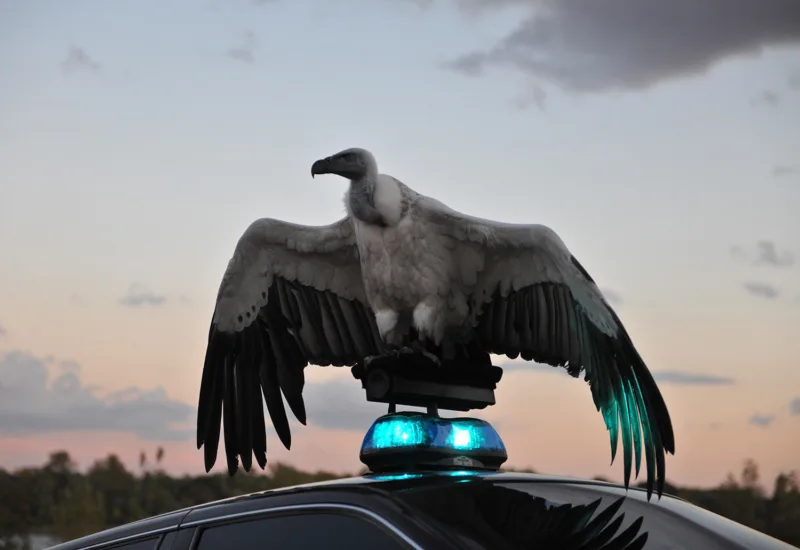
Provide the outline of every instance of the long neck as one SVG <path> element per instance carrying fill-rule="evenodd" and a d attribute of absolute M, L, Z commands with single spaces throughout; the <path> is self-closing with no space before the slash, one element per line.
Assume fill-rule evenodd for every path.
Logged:
<path fill-rule="evenodd" d="M 359 179 L 351 180 L 348 195 L 348 206 L 352 216 L 367 224 L 377 225 L 383 227 L 387 225 L 379 211 L 375 208 L 374 195 L 376 184 L 376 176 L 368 175 Z"/>

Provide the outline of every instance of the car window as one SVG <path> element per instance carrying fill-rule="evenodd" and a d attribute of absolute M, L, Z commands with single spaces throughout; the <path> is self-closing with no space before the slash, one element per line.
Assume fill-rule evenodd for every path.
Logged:
<path fill-rule="evenodd" d="M 637 498 L 625 498 L 620 507 L 620 513 L 624 515 L 621 530 L 638 518 L 642 518 L 642 531 L 648 532 L 648 540 L 643 550 L 674 550 L 688 548 L 702 548 L 706 550 L 728 550 L 732 548 L 746 548 L 750 550 L 785 550 L 791 547 L 771 537 L 681 500 L 667 496 L 659 500 L 654 496 L 650 503 Z M 627 494 L 624 488 L 602 484 L 575 484 L 536 482 L 509 482 L 496 485 L 525 492 L 537 498 L 545 499 L 552 504 L 569 503 L 579 505 L 602 499 L 601 509 Z"/>
<path fill-rule="evenodd" d="M 397 550 L 410 548 L 393 533 L 368 519 L 340 513 L 319 512 L 265 517 L 210 527 L 203 530 L 197 550 L 212 550 L 234 548 L 238 550 L 268 550 L 273 548 L 284 550 L 306 550 L 336 548 L 344 548 L 354 550 L 379 548 L 383 550 Z"/>
<path fill-rule="evenodd" d="M 173 543 L 177 536 L 176 531 L 171 531 L 166 533 L 163 538 L 160 545 L 159 544 L 158 550 L 170 550 Z"/>
<path fill-rule="evenodd" d="M 161 537 L 153 537 L 147 539 L 115 545 L 104 547 L 108 550 L 154 550 L 158 543 Z"/>

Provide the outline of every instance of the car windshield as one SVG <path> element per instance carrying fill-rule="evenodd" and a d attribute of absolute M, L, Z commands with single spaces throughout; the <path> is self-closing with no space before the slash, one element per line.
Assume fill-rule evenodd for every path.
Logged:
<path fill-rule="evenodd" d="M 765 535 L 675 498 L 667 497 L 649 503 L 638 498 L 627 498 L 624 489 L 602 484 L 538 482 L 499 482 L 473 478 L 454 483 L 435 484 L 397 492 L 395 496 L 427 515 L 468 548 L 501 550 L 508 549 L 558 549 L 673 550 L 681 549 L 728 550 L 787 550 L 791 547 Z"/>

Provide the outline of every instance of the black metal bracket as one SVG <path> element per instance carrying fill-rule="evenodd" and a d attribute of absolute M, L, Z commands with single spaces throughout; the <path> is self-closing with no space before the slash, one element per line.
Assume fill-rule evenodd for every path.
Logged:
<path fill-rule="evenodd" d="M 397 405 L 425 407 L 431 415 L 438 416 L 438 409 L 457 411 L 467 411 L 475 409 L 482 409 L 495 404 L 494 390 L 502 375 L 502 368 L 490 364 L 480 366 L 452 364 L 438 365 L 422 354 L 409 354 L 396 357 L 388 355 L 374 358 L 366 365 L 362 361 L 351 368 L 354 378 L 359 379 L 366 392 L 367 401 L 389 404 L 389 412 L 394 412 Z"/>

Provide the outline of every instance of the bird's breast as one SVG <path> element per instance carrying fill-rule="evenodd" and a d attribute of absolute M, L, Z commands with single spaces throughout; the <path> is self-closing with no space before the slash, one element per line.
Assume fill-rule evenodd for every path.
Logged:
<path fill-rule="evenodd" d="M 381 227 L 356 221 L 355 227 L 366 293 L 373 307 L 382 308 L 387 307 L 397 311 L 414 307 L 426 298 L 434 294 L 444 294 L 449 286 L 450 276 L 448 266 L 452 265 L 449 250 L 437 245 L 437 240 L 424 232 L 424 228 L 414 224 L 407 218 L 403 218 L 396 226 Z"/>

